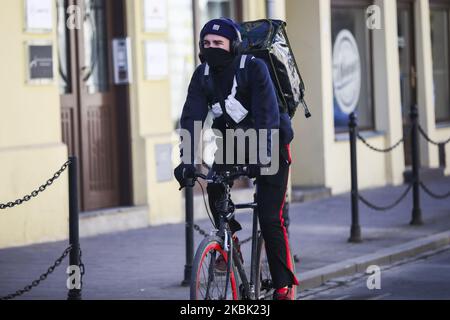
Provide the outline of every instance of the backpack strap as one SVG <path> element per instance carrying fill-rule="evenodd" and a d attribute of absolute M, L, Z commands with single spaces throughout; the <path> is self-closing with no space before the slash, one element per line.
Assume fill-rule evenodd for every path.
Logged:
<path fill-rule="evenodd" d="M 238 92 L 240 96 L 247 96 L 248 94 L 248 89 L 249 85 L 248 78 L 248 73 L 246 69 L 246 65 L 253 59 L 255 59 L 254 55 L 244 54 L 241 57 L 240 61 L 239 66 L 236 71 L 237 91 Z"/>
<path fill-rule="evenodd" d="M 201 86 L 205 93 L 208 103 L 209 109 L 213 105 L 215 96 L 214 85 L 211 78 L 209 65 L 205 62 L 204 65 L 203 75 L 201 78 Z"/>

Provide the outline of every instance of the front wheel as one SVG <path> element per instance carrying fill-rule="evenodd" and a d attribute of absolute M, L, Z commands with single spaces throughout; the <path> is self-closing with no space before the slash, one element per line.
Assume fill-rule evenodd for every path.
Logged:
<path fill-rule="evenodd" d="M 222 265 L 228 263 L 228 256 L 223 247 L 223 240 L 218 237 L 208 237 L 203 240 L 199 246 L 196 252 L 193 264 L 191 279 L 190 296 L 191 300 L 239 300 L 238 287 L 235 267 L 233 263 L 231 267 L 229 284 L 232 284 L 225 291 L 226 281 L 226 269 L 221 268 L 221 263 L 215 263 L 223 259 Z M 224 258 L 219 258 L 221 256 Z"/>

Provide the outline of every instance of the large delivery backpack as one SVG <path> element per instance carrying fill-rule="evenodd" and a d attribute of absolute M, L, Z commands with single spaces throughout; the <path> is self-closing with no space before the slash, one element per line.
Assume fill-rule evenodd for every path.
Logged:
<path fill-rule="evenodd" d="M 286 23 L 280 20 L 266 19 L 251 21 L 240 24 L 240 30 L 242 37 L 242 52 L 264 60 L 267 65 L 276 90 L 278 100 L 282 111 L 288 112 L 289 116 L 293 117 L 300 103 L 302 105 L 306 116 L 308 119 L 311 115 L 304 99 L 305 87 L 304 83 L 299 71 L 294 55 L 290 46 L 286 31 Z"/>

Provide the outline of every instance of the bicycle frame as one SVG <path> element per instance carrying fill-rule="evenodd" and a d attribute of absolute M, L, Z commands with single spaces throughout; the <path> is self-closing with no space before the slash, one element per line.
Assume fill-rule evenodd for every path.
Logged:
<path fill-rule="evenodd" d="M 243 265 L 237 254 L 236 250 L 233 246 L 232 236 L 228 226 L 228 221 L 234 214 L 230 217 L 226 218 L 224 214 L 220 214 L 220 223 L 217 235 L 224 238 L 224 248 L 229 258 L 228 260 L 225 295 L 226 296 L 229 283 L 229 277 L 233 261 L 237 268 L 244 290 L 243 294 L 250 300 L 256 300 L 256 294 L 255 287 L 256 281 L 257 255 L 258 235 L 259 231 L 258 226 L 258 215 L 256 198 L 257 190 L 257 186 L 254 195 L 254 201 L 250 203 L 236 204 L 234 205 L 234 209 L 238 210 L 245 209 L 252 209 L 253 220 L 252 221 L 252 244 L 251 251 L 250 274 L 250 280 L 248 278 Z"/>
<path fill-rule="evenodd" d="M 216 236 L 223 239 L 223 248 L 228 257 L 227 264 L 224 297 L 227 296 L 228 287 L 230 283 L 231 268 L 233 267 L 233 262 L 236 267 L 244 290 L 238 293 L 245 299 L 256 300 L 256 282 L 258 262 L 257 261 L 259 232 L 258 223 L 258 217 L 257 198 L 258 186 L 255 182 L 256 187 L 253 197 L 253 202 L 249 203 L 234 204 L 230 197 L 230 191 L 234 181 L 237 177 L 247 175 L 246 168 L 243 171 L 226 171 L 216 175 L 211 172 L 207 176 L 202 174 L 196 174 L 196 178 L 201 178 L 209 183 L 220 184 L 225 188 L 224 197 L 216 201 L 215 208 L 219 215 L 219 224 L 216 228 L 215 233 Z M 252 240 L 250 270 L 250 278 L 248 278 L 241 260 L 238 255 L 237 251 L 233 246 L 233 241 L 231 231 L 229 227 L 229 221 L 234 217 L 235 210 L 252 209 L 253 214 L 252 229 Z M 209 270 L 215 266 L 212 263 Z M 209 285 L 208 283 L 207 294 L 209 291 Z M 238 286 L 237 290 L 242 289 Z"/>

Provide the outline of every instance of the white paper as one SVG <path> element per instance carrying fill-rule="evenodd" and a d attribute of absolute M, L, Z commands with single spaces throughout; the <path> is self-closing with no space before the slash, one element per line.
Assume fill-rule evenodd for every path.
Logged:
<path fill-rule="evenodd" d="M 53 26 L 52 10 L 53 4 L 53 0 L 26 0 L 26 29 L 32 31 L 34 30 L 51 31 Z"/>
<path fill-rule="evenodd" d="M 160 41 L 146 41 L 145 44 L 145 51 L 146 73 L 146 79 L 152 80 L 164 78 L 168 76 L 168 46 L 166 42 Z"/>
<path fill-rule="evenodd" d="M 144 0 L 144 32 L 158 32 L 165 31 L 167 27 L 167 0 Z"/>

